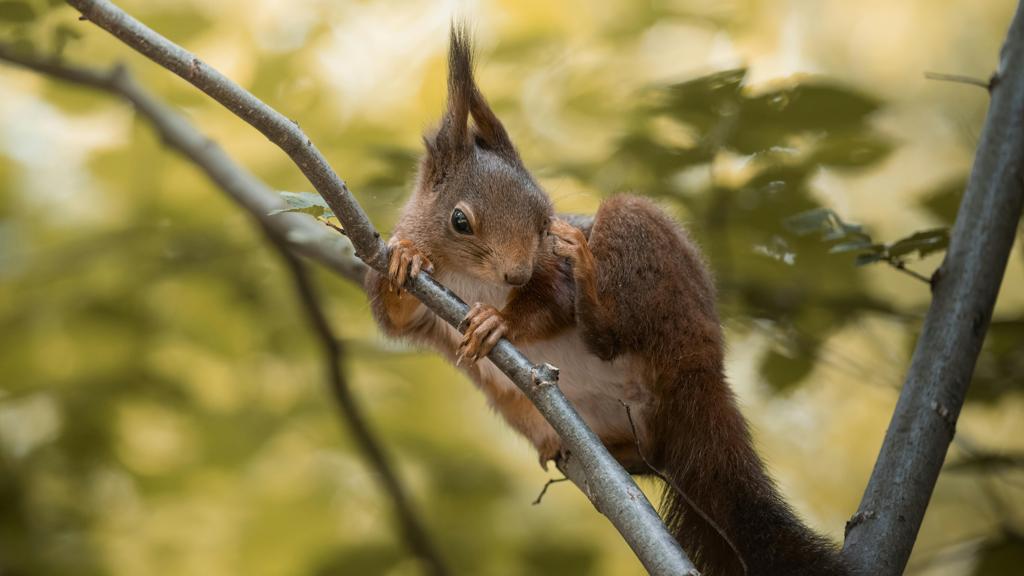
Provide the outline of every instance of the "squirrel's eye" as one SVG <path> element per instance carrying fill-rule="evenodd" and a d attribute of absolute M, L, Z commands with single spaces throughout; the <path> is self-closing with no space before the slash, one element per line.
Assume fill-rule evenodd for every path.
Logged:
<path fill-rule="evenodd" d="M 470 223 L 464 212 L 461 209 L 457 208 L 452 212 L 451 221 L 452 225 L 455 231 L 461 234 L 470 235 L 473 233 Z"/>

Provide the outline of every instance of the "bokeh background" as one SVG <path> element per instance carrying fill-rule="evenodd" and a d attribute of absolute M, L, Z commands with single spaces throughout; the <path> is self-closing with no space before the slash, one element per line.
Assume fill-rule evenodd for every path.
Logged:
<path fill-rule="evenodd" d="M 925 80 L 928 70 L 989 77 L 1015 3 L 959 0 L 839 0 L 521 1 L 131 0 L 118 4 L 299 122 L 349 184 L 382 231 L 390 228 L 406 195 L 423 133 L 443 109 L 447 28 L 454 15 L 470 20 L 477 42 L 478 80 L 559 210 L 592 212 L 604 196 L 624 189 L 658 198 L 703 244 L 717 275 L 729 348 L 729 372 L 760 449 L 787 497 L 811 525 L 838 541 L 865 488 L 929 299 L 927 285 L 882 263 L 856 267 L 855 254 L 830 252 L 837 242 L 792 226 L 789 216 L 823 206 L 883 243 L 952 223 L 983 119 L 988 96 L 981 88 Z M 322 363 L 284 269 L 251 222 L 191 165 L 166 149 L 122 102 L 0 65 L 0 574 L 236 574 L 261 575 L 419 574 L 390 521 L 389 504 L 341 426 L 321 371 Z M 499 421 L 468 381 L 436 357 L 386 342 L 377 334 L 361 291 L 328 273 L 317 273 L 334 324 L 347 342 L 350 379 L 452 566 L 464 574 L 640 574 L 639 565 L 608 523 L 568 484 L 553 486 L 540 506 L 530 506 L 546 478 L 530 448 Z M 907 572 L 931 575 L 1019 575 L 1024 551 L 1024 254 L 1015 247 L 977 374 Z M 0 1 L 0 38 L 88 65 L 125 61 L 141 82 L 172 103 L 235 158 L 279 190 L 311 189 L 285 155 L 221 107 L 53 1 Z M 906 263 L 927 277 L 942 259 L 936 253 Z"/>

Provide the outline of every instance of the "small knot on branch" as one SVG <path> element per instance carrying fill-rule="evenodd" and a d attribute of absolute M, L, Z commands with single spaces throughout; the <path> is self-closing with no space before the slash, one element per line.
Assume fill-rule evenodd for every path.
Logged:
<path fill-rule="evenodd" d="M 939 282 L 943 276 L 943 269 L 941 265 L 931 274 L 928 280 L 929 287 L 931 292 L 934 293 L 937 286 Z"/>
<path fill-rule="evenodd" d="M 872 510 L 865 510 L 863 511 L 858 511 L 846 522 L 844 532 L 844 538 L 848 537 L 852 529 L 866 521 L 874 518 L 876 513 Z"/>
<path fill-rule="evenodd" d="M 1001 76 L 998 71 L 994 71 L 990 77 L 988 83 L 987 88 L 990 93 L 992 93 L 1001 81 Z"/>
<path fill-rule="evenodd" d="M 531 372 L 532 382 L 535 387 L 540 387 L 557 385 L 559 374 L 559 369 L 548 363 L 533 367 Z"/>
<path fill-rule="evenodd" d="M 977 338 L 984 339 L 988 324 L 986 313 L 982 310 L 976 310 L 971 319 L 971 330 L 973 335 Z"/>
<path fill-rule="evenodd" d="M 947 424 L 951 438 L 955 433 L 956 421 L 956 417 L 948 407 L 936 400 L 932 400 L 930 404 L 931 410 L 936 413 L 945 424 Z"/>

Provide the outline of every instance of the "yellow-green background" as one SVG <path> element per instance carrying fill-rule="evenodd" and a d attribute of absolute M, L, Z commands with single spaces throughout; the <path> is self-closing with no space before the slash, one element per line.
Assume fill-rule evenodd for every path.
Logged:
<path fill-rule="evenodd" d="M 1014 3 L 957 0 L 585 2 L 492 1 L 457 2 L 282 0 L 149 0 L 119 4 L 298 122 L 331 161 L 382 230 L 390 229 L 405 195 L 421 136 L 443 108 L 447 28 L 454 15 L 470 20 L 477 40 L 478 79 L 524 155 L 561 210 L 593 211 L 603 195 L 622 190 L 653 193 L 705 244 L 723 284 L 722 314 L 729 340 L 729 373 L 760 448 L 786 496 L 812 526 L 838 540 L 866 485 L 929 297 L 926 286 L 881 264 L 855 269 L 850 258 L 821 252 L 787 266 L 755 251 L 783 226 L 779 213 L 747 207 L 751 157 L 723 149 L 709 163 L 676 172 L 622 137 L 640 126 L 655 144 L 686 149 L 696 137 L 693 129 L 646 111 L 669 84 L 748 66 L 745 96 L 822 81 L 878 101 L 878 110 L 854 127 L 878 146 L 862 167 L 808 167 L 799 209 L 826 205 L 886 242 L 948 222 L 951 210 L 928 203 L 938 188 L 954 203 L 979 135 L 988 98 L 980 88 L 924 80 L 926 69 L 987 77 L 994 66 Z M 243 574 L 252 575 L 418 574 L 390 521 L 388 502 L 342 428 L 321 374 L 321 361 L 283 269 L 249 220 L 191 165 L 166 149 L 123 103 L 4 66 L 0 68 L 0 574 Z M 335 326 L 347 341 L 350 379 L 446 556 L 459 574 L 638 574 L 640 567 L 609 524 L 567 483 L 552 487 L 541 506 L 530 505 L 546 478 L 530 448 L 502 424 L 467 381 L 441 360 L 384 342 L 371 321 L 363 294 L 324 272 L 316 276 Z M 964 467 L 943 473 L 922 528 L 909 571 L 927 575 L 1016 574 L 1024 560 L 1024 471 L 1014 466 Z M 62 7 L 35 0 L 33 22 L 0 21 L 0 37 L 52 51 L 58 28 L 81 32 L 62 49 L 69 62 L 101 65 L 124 60 L 142 83 L 172 103 L 236 159 L 278 190 L 305 191 L 311 188 L 281 151 L 211 100 Z M 1013 251 L 995 314 L 1004 331 L 978 365 L 988 385 L 968 400 L 949 461 L 969 461 L 971 454 L 1024 452 L 1024 255 Z M 760 307 L 756 294 L 771 287 L 796 298 Z M 867 311 L 842 299 L 870 299 L 892 309 Z M 716 219 L 717 210 L 737 204 L 744 217 Z M 927 275 L 942 256 L 909 263 Z M 734 279 L 755 295 L 737 297 Z M 790 135 L 778 147 L 806 144 Z M 805 253 L 820 241 L 799 239 Z"/>

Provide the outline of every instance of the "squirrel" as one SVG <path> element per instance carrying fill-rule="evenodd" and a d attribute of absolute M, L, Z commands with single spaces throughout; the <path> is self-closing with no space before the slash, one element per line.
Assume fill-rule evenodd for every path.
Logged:
<path fill-rule="evenodd" d="M 611 453 L 631 473 L 660 475 L 667 483 L 662 509 L 667 526 L 700 570 L 709 576 L 847 575 L 834 545 L 805 526 L 781 497 L 752 444 L 751 435 L 724 374 L 723 340 L 712 277 L 699 249 L 682 228 L 651 201 L 623 194 L 604 200 L 593 219 L 556 216 L 550 199 L 530 174 L 505 129 L 475 84 L 469 34 L 460 26 L 451 27 L 447 106 L 438 128 L 424 136 L 425 148 L 411 196 L 389 241 L 389 269 L 384 275 L 370 269 L 364 281 L 375 319 L 387 335 L 430 346 L 460 367 L 485 394 L 491 406 L 537 449 L 542 466 L 562 455 L 559 437 L 524 394 L 485 357 L 500 338 L 507 338 L 535 362 L 548 362 L 560 368 L 559 387 Z M 451 327 L 402 289 L 407 278 L 426 271 L 473 306 L 458 329 Z"/>

